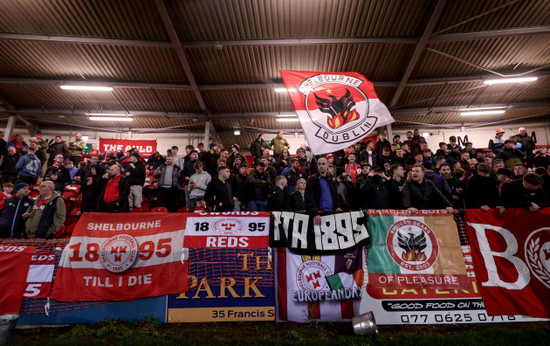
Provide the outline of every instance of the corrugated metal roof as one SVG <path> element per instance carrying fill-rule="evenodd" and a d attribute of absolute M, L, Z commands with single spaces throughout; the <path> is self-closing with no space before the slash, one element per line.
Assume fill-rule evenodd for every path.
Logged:
<path fill-rule="evenodd" d="M 177 1 L 171 0 L 181 36 L 187 41 L 211 41 L 233 39 L 260 39 L 264 38 L 361 37 L 417 36 L 422 25 L 422 20 L 430 8 L 430 1 L 423 0 L 415 1 L 402 0 L 398 1 L 354 0 L 341 1 L 313 0 L 231 0 Z"/>
<path fill-rule="evenodd" d="M 399 115 L 395 116 L 396 122 L 391 125 L 397 127 L 401 126 L 410 127 L 415 123 L 421 123 L 438 125 L 472 123 L 488 123 L 509 120 L 524 120 L 528 117 L 544 117 L 550 111 L 550 107 L 542 107 L 532 109 L 516 108 L 508 109 L 504 115 L 498 115 L 462 116 L 457 112 L 447 113 L 446 112 L 440 113 L 432 112 L 425 115 Z"/>
<path fill-rule="evenodd" d="M 360 44 L 341 45 L 291 46 L 234 47 L 192 49 L 188 53 L 199 84 L 257 83 L 270 83 L 281 80 L 280 70 L 327 71 L 354 71 L 364 74 L 369 80 L 394 80 L 399 78 L 401 68 L 406 61 L 411 48 L 406 45 Z"/>
<path fill-rule="evenodd" d="M 2 0 L 0 7 L 0 31 L 6 32 L 39 33 L 58 35 L 67 35 L 96 37 L 156 40 L 169 40 L 153 1 L 148 0 L 133 0 L 129 1 L 113 0 L 96 0 L 92 1 L 70 0 L 59 1 L 51 0 Z"/>
<path fill-rule="evenodd" d="M 171 48 L 114 46 L 80 45 L 55 42 L 39 42 L 0 40 L 0 75 L 6 77 L 65 78 L 87 80 L 105 80 L 132 81 L 139 82 L 143 81 L 165 83 L 181 83 L 186 84 L 187 80 L 175 53 Z"/>
<path fill-rule="evenodd" d="M 550 52 L 550 44 L 540 44 L 550 42 L 550 34 L 534 35 L 466 41 L 460 42 L 430 44 L 429 48 L 453 56 L 466 62 L 464 62 L 427 50 L 423 54 L 411 78 L 425 78 L 482 74 L 487 73 L 486 69 L 507 74 L 521 73 L 530 70 L 535 67 L 547 65 Z M 472 64 L 480 67 L 472 66 Z"/>
<path fill-rule="evenodd" d="M 529 26 L 544 25 L 550 24 L 550 3 L 546 0 L 485 0 L 481 1 L 477 0 L 462 0 L 458 1 L 449 1 L 446 6 L 445 10 L 433 33 L 445 32 L 450 33 L 466 32 Z M 487 15 L 479 16 L 484 13 Z"/>

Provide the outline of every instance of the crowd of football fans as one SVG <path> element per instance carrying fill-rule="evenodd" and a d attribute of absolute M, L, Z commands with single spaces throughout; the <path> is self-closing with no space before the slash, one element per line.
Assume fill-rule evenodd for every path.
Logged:
<path fill-rule="evenodd" d="M 420 209 L 446 209 L 450 212 L 469 208 L 490 209 L 525 208 L 534 212 L 547 206 L 550 193 L 549 156 L 546 146 L 537 147 L 523 126 L 516 134 L 505 139 L 505 131 L 498 129 L 494 138 L 490 139 L 487 149 L 475 148 L 467 141 L 462 148 L 455 136 L 431 149 L 417 129 L 406 132 L 406 139 L 396 135 L 390 141 L 384 132 L 380 132 L 375 141 L 358 142 L 344 150 L 324 155 L 314 155 L 305 145 L 292 151 L 281 130 L 268 144 L 260 133 L 250 146 L 250 155 L 244 156 L 236 143 L 228 151 L 215 143 L 186 146 L 183 156 L 175 145 L 164 155 L 158 152 L 145 159 L 135 148 L 125 153 L 109 151 L 100 153 L 95 145 L 85 154 L 86 144 L 80 133 L 68 144 L 58 136 L 49 142 L 38 135 L 29 139 L 28 145 L 20 134 L 8 143 L 0 138 L 0 149 L 2 193 L 0 197 L 0 237 L 50 238 L 70 235 L 67 219 L 76 220 L 82 212 L 183 212 L 206 211 L 276 211 L 284 210 L 308 213 L 316 216 L 328 212 L 363 209 L 407 209 L 415 214 Z"/>

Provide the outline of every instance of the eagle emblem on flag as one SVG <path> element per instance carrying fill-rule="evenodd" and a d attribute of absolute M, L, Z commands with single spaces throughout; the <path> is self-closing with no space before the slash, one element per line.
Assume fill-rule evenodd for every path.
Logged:
<path fill-rule="evenodd" d="M 372 83 L 360 74 L 353 72 L 317 72 L 295 71 L 280 71 L 299 119 L 313 154 L 321 154 L 342 149 L 364 138 L 376 128 L 393 122 L 394 120 L 390 113 L 383 103 L 379 100 Z"/>

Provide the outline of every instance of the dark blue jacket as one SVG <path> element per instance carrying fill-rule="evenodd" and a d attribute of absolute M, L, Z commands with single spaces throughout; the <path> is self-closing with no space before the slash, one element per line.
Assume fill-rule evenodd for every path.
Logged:
<path fill-rule="evenodd" d="M 4 199 L 3 204 L 3 208 L 0 212 L 0 238 L 21 238 L 25 223 L 22 216 L 33 202 L 30 198 L 26 197 L 22 199 L 15 197 Z"/>

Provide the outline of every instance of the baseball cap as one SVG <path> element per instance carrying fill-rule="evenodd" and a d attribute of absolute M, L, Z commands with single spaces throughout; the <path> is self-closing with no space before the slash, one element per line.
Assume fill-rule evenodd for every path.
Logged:
<path fill-rule="evenodd" d="M 501 128 L 497 129 L 496 131 L 497 135 L 499 133 L 505 133 L 505 131 Z"/>

